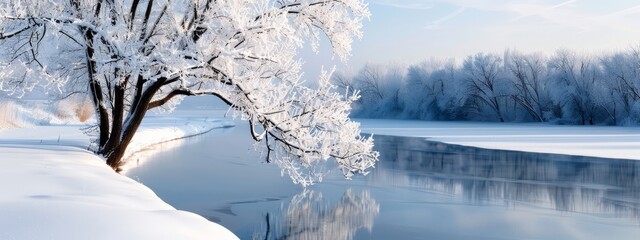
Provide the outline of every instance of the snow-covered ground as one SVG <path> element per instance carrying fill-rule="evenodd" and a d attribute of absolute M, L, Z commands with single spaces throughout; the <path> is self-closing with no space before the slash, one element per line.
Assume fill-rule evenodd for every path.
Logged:
<path fill-rule="evenodd" d="M 492 149 L 510 150 L 598 157 L 640 160 L 640 127 L 598 126 L 579 126 L 553 125 L 541 123 L 495 123 L 473 122 L 439 122 L 396 120 L 362 119 L 356 119 L 361 125 L 362 132 L 383 135 L 388 135 L 418 137 L 423 137 L 433 141 L 469 146 Z"/>
<path fill-rule="evenodd" d="M 0 239 L 238 239 L 235 235 L 223 227 L 193 213 L 177 210 L 157 197 L 150 189 L 127 177 L 115 173 L 98 157 L 88 150 L 89 139 L 80 129 L 81 125 L 51 125 L 26 128 L 0 130 L 0 206 Z M 151 117 L 146 120 L 131 146 L 131 150 L 139 150 L 155 143 L 201 133 L 220 127 L 229 126 L 231 122 L 191 116 L 187 114 L 170 117 Z"/>

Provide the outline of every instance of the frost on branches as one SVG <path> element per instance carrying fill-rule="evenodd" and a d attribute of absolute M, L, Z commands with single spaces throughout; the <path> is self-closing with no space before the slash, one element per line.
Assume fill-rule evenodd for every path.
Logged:
<path fill-rule="evenodd" d="M 56 0 L 0 0 L 0 89 L 19 96 L 37 86 L 42 86 L 61 97 L 82 94 L 91 96 L 96 112 L 97 153 L 104 155 L 109 165 L 117 171 L 121 165 L 123 153 L 149 109 L 171 110 L 186 96 L 209 95 L 217 96 L 250 122 L 252 138 L 268 147 L 267 159 L 275 161 L 297 183 L 307 185 L 320 179 L 319 171 L 326 160 L 333 157 L 346 177 L 365 172 L 377 161 L 378 154 L 372 150 L 373 140 L 360 136 L 358 124 L 349 120 L 350 103 L 359 96 L 337 94 L 329 80 L 330 72 L 323 73 L 316 89 L 303 86 L 301 80 L 301 63 L 295 55 L 306 41 L 316 50 L 321 37 L 329 40 L 335 54 L 344 60 L 350 54 L 352 39 L 361 37 L 361 21 L 371 15 L 362 0 Z"/>

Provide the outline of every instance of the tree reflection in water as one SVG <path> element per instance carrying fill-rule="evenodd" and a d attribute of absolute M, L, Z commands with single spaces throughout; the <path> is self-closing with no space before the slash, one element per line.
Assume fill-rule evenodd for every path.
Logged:
<path fill-rule="evenodd" d="M 547 208 L 565 212 L 577 212 L 603 216 L 627 217 L 640 220 L 640 161 L 596 158 L 575 156 L 491 150 L 438 143 L 416 138 L 408 138 L 384 136 L 375 136 L 376 146 L 381 155 L 381 161 L 368 181 L 379 183 L 390 183 L 398 187 L 414 187 L 460 196 L 468 204 L 502 204 L 512 207 L 522 206 Z"/>
<path fill-rule="evenodd" d="M 274 219 L 267 213 L 264 232 L 254 234 L 253 239 L 299 239 L 303 240 L 320 239 L 353 239 L 356 233 L 360 229 L 365 229 L 371 231 L 373 227 L 374 221 L 379 212 L 379 205 L 370 195 L 369 191 L 363 191 L 355 194 L 351 189 L 348 189 L 336 204 L 332 205 L 324 199 L 321 192 L 317 192 L 310 190 L 305 190 L 301 193 L 293 197 L 286 210 L 283 209 L 280 215 L 281 219 Z"/>

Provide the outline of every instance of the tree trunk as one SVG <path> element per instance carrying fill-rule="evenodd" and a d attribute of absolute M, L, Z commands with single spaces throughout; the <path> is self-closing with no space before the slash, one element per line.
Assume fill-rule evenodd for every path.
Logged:
<path fill-rule="evenodd" d="M 159 79 L 146 89 L 143 91 L 137 91 L 141 94 L 138 96 L 134 96 L 134 99 L 137 99 L 137 104 L 131 107 L 130 113 L 126 120 L 124 125 L 121 124 L 120 127 L 123 127 L 121 137 L 119 140 L 113 140 L 114 144 L 101 153 L 107 158 L 107 164 L 118 173 L 120 171 L 123 164 L 123 158 L 127 148 L 138 129 L 149 107 L 151 101 L 153 97 L 162 86 L 169 81 L 166 77 Z"/>
<path fill-rule="evenodd" d="M 148 100 L 142 108 L 137 108 L 130 119 L 129 118 L 125 127 L 124 131 L 122 131 L 122 138 L 118 140 L 113 140 L 114 144 L 109 148 L 111 149 L 106 149 L 107 164 L 113 169 L 117 172 L 122 171 L 121 167 L 123 164 L 122 158 L 123 158 L 127 148 L 134 136 L 142 121 L 147 110 L 146 104 L 148 104 Z M 118 129 L 120 132 L 123 129 Z M 119 133 L 117 137 L 120 137 Z M 114 127 L 114 131 L 116 130 Z"/>
<path fill-rule="evenodd" d="M 106 108 L 104 105 L 104 99 L 103 95 L 102 88 L 99 81 L 95 76 L 96 72 L 96 63 L 94 58 L 95 52 L 93 45 L 93 40 L 94 36 L 93 32 L 85 28 L 80 29 L 85 32 L 85 38 L 86 44 L 85 51 L 87 62 L 86 61 L 89 80 L 89 86 L 92 97 L 93 102 L 95 107 L 98 119 L 99 129 L 99 147 L 102 148 L 106 143 L 108 139 L 109 131 L 109 116 Z"/>
<path fill-rule="evenodd" d="M 99 154 L 108 155 L 113 150 L 115 146 L 119 145 L 121 139 L 123 127 L 124 101 L 125 86 L 119 85 L 115 89 L 115 93 L 114 106 L 112 110 L 112 117 L 113 115 L 112 124 L 112 129 L 108 140 L 98 152 Z M 126 85 L 126 81 L 124 84 Z"/>
<path fill-rule="evenodd" d="M 140 121 L 132 122 L 128 125 L 133 129 L 128 134 L 124 135 L 123 139 L 118 144 L 113 146 L 109 153 L 107 157 L 107 164 L 113 169 L 117 172 L 120 172 L 123 164 L 123 158 L 127 148 L 141 123 L 141 118 Z"/>

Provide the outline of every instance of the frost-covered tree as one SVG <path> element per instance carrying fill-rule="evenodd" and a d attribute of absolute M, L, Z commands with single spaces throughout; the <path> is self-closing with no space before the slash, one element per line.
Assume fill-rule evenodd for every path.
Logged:
<path fill-rule="evenodd" d="M 455 60 L 451 59 L 444 66 L 444 68 L 436 72 L 432 75 L 442 79 L 443 86 L 442 90 L 442 94 L 437 100 L 438 106 L 442 115 L 437 119 L 444 120 L 462 120 L 467 119 L 468 114 L 464 105 L 468 97 L 467 88 L 465 85 L 466 78 L 460 69 L 456 67 Z"/>
<path fill-rule="evenodd" d="M 358 107 L 357 111 L 360 116 L 373 117 L 386 117 L 395 116 L 403 110 L 403 100 L 400 92 L 403 84 L 405 72 L 405 68 L 398 65 L 389 65 L 367 64 L 354 77 L 353 81 L 362 95 L 362 99 Z"/>
<path fill-rule="evenodd" d="M 385 79 L 385 71 L 384 66 L 380 65 L 367 64 L 359 71 L 354 80 L 362 94 L 362 99 L 363 104 L 367 105 L 371 105 L 380 104 L 387 95 L 384 85 L 386 84 Z"/>
<path fill-rule="evenodd" d="M 533 121 L 578 124 L 635 125 L 640 124 L 640 47 L 636 46 L 627 50 L 608 54 L 589 55 L 566 50 L 558 50 L 552 57 L 537 53 L 522 53 L 511 50 L 504 51 L 504 61 L 499 55 L 482 53 L 468 56 L 462 64 L 457 64 L 454 59 L 443 61 L 432 59 L 418 64 L 410 65 L 406 70 L 406 74 L 388 74 L 405 72 L 392 65 L 367 64 L 356 76 L 342 75 L 333 81 L 344 88 L 361 90 L 363 98 L 354 104 L 357 109 L 353 115 L 359 117 L 387 117 L 429 120 L 516 121 Z M 389 104 L 395 95 L 390 94 L 399 89 L 397 104 Z"/>
<path fill-rule="evenodd" d="M 479 53 L 472 57 L 471 56 L 466 59 L 463 64 L 463 71 L 467 74 L 468 90 L 470 96 L 469 100 L 473 106 L 477 109 L 478 114 L 482 113 L 483 107 L 488 107 L 502 123 L 505 121 L 501 99 L 508 95 L 503 93 L 501 87 L 504 87 L 502 76 L 503 74 L 502 59 L 498 56 L 494 54 L 489 54 Z"/>
<path fill-rule="evenodd" d="M 594 120 L 596 112 L 596 105 L 594 102 L 594 90 L 597 86 L 597 69 L 594 65 L 593 61 L 588 57 L 577 55 L 576 53 L 566 50 L 560 50 L 549 60 L 549 65 L 551 90 L 551 94 L 562 108 L 563 112 L 563 117 L 565 120 L 576 121 L 580 124 L 594 124 Z"/>
<path fill-rule="evenodd" d="M 633 47 L 627 51 L 605 56 L 601 58 L 601 62 L 607 83 L 609 106 L 607 112 L 613 119 L 614 124 L 623 123 L 637 123 L 639 119 L 626 119 L 630 116 L 636 116 L 640 113 L 637 102 L 640 102 L 640 47 Z"/>
<path fill-rule="evenodd" d="M 93 100 L 97 122 L 97 153 L 102 154 L 113 169 L 119 170 L 124 152 L 148 110 L 156 109 L 172 109 L 184 96 L 214 95 L 239 112 L 250 124 L 252 138 L 267 145 L 267 160 L 273 159 L 298 183 L 307 184 L 319 178 L 315 171 L 318 164 L 330 158 L 335 159 L 346 177 L 365 172 L 377 159 L 372 140 L 360 136 L 358 124 L 349 120 L 350 103 L 359 96 L 334 93 L 329 72 L 323 72 L 317 88 L 309 88 L 301 84 L 300 62 L 295 55 L 307 41 L 317 51 L 320 38 L 326 36 L 336 55 L 343 59 L 349 55 L 352 39 L 361 37 L 361 21 L 371 15 L 362 0 L 67 0 L 53 1 L 31 0 L 1 0 L 0 5 L 0 88 L 18 95 L 39 85 L 59 91 L 63 95 L 86 94 Z"/>
<path fill-rule="evenodd" d="M 344 92 L 349 95 L 359 94 L 358 92 L 357 94 L 358 88 L 354 80 L 354 78 L 350 72 L 342 71 L 338 71 L 333 74 L 331 78 L 331 82 L 336 86 L 338 91 Z M 360 102 L 362 98 L 358 98 L 356 102 Z"/>
<path fill-rule="evenodd" d="M 456 88 L 455 69 L 455 63 L 453 60 L 441 61 L 433 59 L 409 67 L 407 73 L 404 87 L 405 101 L 405 113 L 408 117 L 413 118 L 433 120 L 449 120 L 456 119 L 455 111 L 461 96 L 460 88 Z"/>
<path fill-rule="evenodd" d="M 512 52 L 509 56 L 506 66 L 507 70 L 510 74 L 511 83 L 517 92 L 512 96 L 515 102 L 519 105 L 536 121 L 544 122 L 545 118 L 545 112 L 547 112 L 550 104 L 550 99 L 546 90 L 546 69 L 544 57 L 540 54 L 524 54 L 517 52 Z"/>

